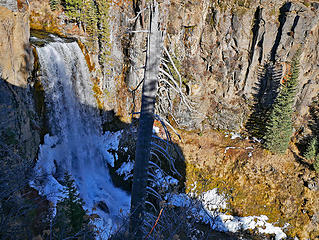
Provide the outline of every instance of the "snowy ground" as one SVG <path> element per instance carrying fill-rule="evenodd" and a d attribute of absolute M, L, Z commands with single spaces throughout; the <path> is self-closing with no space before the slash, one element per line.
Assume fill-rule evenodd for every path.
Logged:
<path fill-rule="evenodd" d="M 226 198 L 222 195 L 218 193 L 218 189 L 217 188 L 207 191 L 197 198 L 201 201 L 202 205 L 201 207 L 197 206 L 188 194 L 180 194 L 168 195 L 167 198 L 173 206 L 177 206 L 190 207 L 195 206 L 192 210 L 193 215 L 200 221 L 210 225 L 212 229 L 223 232 L 233 232 L 233 233 L 250 229 L 255 230 L 261 234 L 274 234 L 276 240 L 285 239 L 287 236 L 280 227 L 277 227 L 267 222 L 269 217 L 263 215 L 259 216 L 238 217 L 226 214 L 220 210 L 226 209 L 227 205 Z"/>
<path fill-rule="evenodd" d="M 200 195 L 196 198 L 202 203 L 199 205 L 194 203 L 194 194 L 190 194 L 188 195 L 183 193 L 177 194 L 167 194 L 165 197 L 169 204 L 174 206 L 193 207 L 192 214 L 200 221 L 210 225 L 214 230 L 224 232 L 233 232 L 233 233 L 250 229 L 255 230 L 261 234 L 274 234 L 276 240 L 285 239 L 287 236 L 280 227 L 277 227 L 268 222 L 268 217 L 263 215 L 259 216 L 237 217 L 226 214 L 221 210 L 227 209 L 227 197 L 219 193 L 217 187 Z M 165 189 L 168 189 L 168 185 L 177 185 L 178 181 L 170 176 L 165 175 L 162 171 L 156 170 L 155 174 L 156 182 Z M 117 171 L 121 175 L 125 174 L 125 176 L 131 175 L 131 171 L 132 169 L 130 161 L 128 164 L 123 164 L 121 168 Z M 196 191 L 196 186 L 194 186 L 193 191 Z"/>
<path fill-rule="evenodd" d="M 268 216 L 257 216 L 239 217 L 233 216 L 223 213 L 222 209 L 227 209 L 227 199 L 224 195 L 219 193 L 217 189 L 213 189 L 204 193 L 197 197 L 201 204 L 194 205 L 194 194 L 187 195 L 182 193 L 178 194 L 167 194 L 165 197 L 169 204 L 176 206 L 193 207 L 192 211 L 193 215 L 200 221 L 210 225 L 215 230 L 225 232 L 235 232 L 252 229 L 262 234 L 275 234 L 277 240 L 286 238 L 286 235 L 281 228 L 268 223 Z M 61 194 L 63 187 L 54 176 L 57 170 L 54 160 L 56 153 L 59 149 L 60 145 L 57 138 L 53 136 L 46 135 L 44 144 L 40 146 L 39 160 L 35 169 L 38 176 L 42 176 L 46 174 L 45 182 L 36 182 L 32 181 L 30 185 L 37 189 L 39 193 L 55 204 L 61 198 Z M 95 142 L 99 143 L 106 162 L 113 166 L 115 161 L 117 161 L 117 156 L 110 153 L 110 150 L 114 151 L 118 150 L 119 141 L 121 132 L 112 133 L 108 131 Z M 179 182 L 159 169 L 154 172 L 154 176 L 156 183 L 167 190 L 170 185 L 177 185 Z M 94 223 L 100 233 L 100 239 L 108 239 L 110 232 L 115 231 L 111 218 L 107 224 L 105 219 L 96 219 Z M 125 180 L 132 176 L 133 165 L 133 161 L 123 162 L 120 168 L 116 171 L 118 175 L 124 175 Z M 87 203 L 86 208 L 90 213 L 95 213 L 99 215 L 106 214 L 98 210 L 93 210 L 94 203 L 90 203 L 90 199 L 85 199 Z M 126 214 L 129 208 L 129 197 L 123 202 L 127 203 L 122 206 L 117 206 L 122 214 Z M 195 185 L 193 191 L 197 190 Z M 112 187 L 112 191 L 117 190 Z"/>

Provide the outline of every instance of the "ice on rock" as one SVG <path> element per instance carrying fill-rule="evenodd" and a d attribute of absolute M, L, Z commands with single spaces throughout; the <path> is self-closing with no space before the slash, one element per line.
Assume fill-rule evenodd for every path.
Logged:
<path fill-rule="evenodd" d="M 45 196 L 55 204 L 60 197 L 63 186 L 59 183 L 66 171 L 74 177 L 75 183 L 89 213 L 96 213 L 101 217 L 100 224 L 104 229 L 106 234 L 110 234 L 119 222 L 119 213 L 129 211 L 130 199 L 127 193 L 115 187 L 112 183 L 107 164 L 113 166 L 118 148 L 121 132 L 107 132 L 102 134 L 102 124 L 92 86 L 91 77 L 83 53 L 76 42 L 64 43 L 57 38 L 57 42 L 52 42 L 42 47 L 37 48 L 42 73 L 41 80 L 44 90 L 50 130 L 50 135 L 45 135 L 44 144 L 40 148 L 38 159 L 35 169 L 35 177 L 29 184 L 38 190 L 40 194 Z M 99 202 L 103 202 L 109 209 L 108 213 L 97 207 Z"/>

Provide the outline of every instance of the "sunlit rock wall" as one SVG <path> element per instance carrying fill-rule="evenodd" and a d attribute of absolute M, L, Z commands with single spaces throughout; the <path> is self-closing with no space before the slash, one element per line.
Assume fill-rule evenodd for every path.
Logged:
<path fill-rule="evenodd" d="M 0 0 L 0 6 L 3 6 L 7 8 L 12 11 L 17 11 L 18 9 L 18 7 L 17 0 Z"/>
<path fill-rule="evenodd" d="M 14 12 L 1 3 L 0 6 L 0 57 L 0 71 L 3 78 L 11 84 L 17 86 L 26 86 L 29 73 L 32 67 L 31 60 L 31 51 L 29 43 L 30 30 L 29 27 L 29 14 L 27 10 L 23 9 Z M 7 6 L 12 8 L 11 5 Z"/>
<path fill-rule="evenodd" d="M 26 159 L 31 160 L 35 159 L 40 139 L 40 130 L 37 113 L 36 112 L 33 97 L 33 88 L 28 84 L 28 80 L 31 75 L 33 63 L 31 48 L 29 42 L 30 31 L 29 26 L 29 14 L 27 4 L 19 4 L 19 9 L 16 1 L 1 1 L 0 4 L 0 132 L 1 150 L 12 152 Z"/>
<path fill-rule="evenodd" d="M 167 33 L 169 37 L 167 45 L 181 63 L 181 72 L 189 89 L 189 98 L 198 105 L 195 110 L 203 114 L 192 113 L 193 118 L 186 118 L 187 113 L 179 112 L 174 113 L 181 126 L 192 128 L 201 126 L 225 129 L 240 129 L 249 115 L 249 106 L 254 99 L 253 94 L 257 93 L 258 71 L 268 61 L 272 61 L 279 72 L 296 52 L 301 47 L 301 72 L 296 104 L 296 122 L 301 122 L 303 117 L 307 113 L 309 104 L 318 91 L 319 74 L 318 59 L 318 31 L 319 3 L 315 1 L 286 2 L 282 1 L 215 1 L 204 0 L 200 1 L 190 1 L 184 2 L 176 0 L 171 2 Z"/>

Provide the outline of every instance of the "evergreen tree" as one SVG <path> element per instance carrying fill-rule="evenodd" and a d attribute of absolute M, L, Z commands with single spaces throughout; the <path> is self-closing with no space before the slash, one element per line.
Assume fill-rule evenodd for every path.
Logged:
<path fill-rule="evenodd" d="M 254 101 L 252 107 L 252 112 L 248 120 L 245 125 L 247 132 L 251 137 L 255 137 L 261 139 L 264 137 L 266 128 L 265 124 L 269 119 L 269 114 L 274 100 L 278 94 L 278 90 L 280 86 L 281 73 L 281 69 L 275 67 L 275 65 L 270 61 L 266 61 L 266 63 L 258 68 L 258 75 L 257 82 L 254 88 L 257 91 L 254 95 Z"/>
<path fill-rule="evenodd" d="M 90 2 L 86 3 L 84 7 L 85 15 L 84 19 L 83 19 L 85 27 L 85 30 L 92 40 L 96 41 L 97 39 L 98 41 L 98 22 L 99 20 L 98 15 L 98 11 L 96 6 L 93 1 L 88 1 Z"/>
<path fill-rule="evenodd" d="M 319 135 L 319 94 L 318 94 L 310 108 L 310 113 L 311 119 L 309 122 L 309 128 L 311 129 L 312 133 L 312 138 L 310 142 L 308 144 L 306 150 L 304 154 L 304 157 L 311 160 L 315 159 L 314 165 L 313 165 L 315 170 L 319 173 L 319 147 L 318 143 Z"/>
<path fill-rule="evenodd" d="M 49 2 L 51 10 L 54 11 L 57 9 L 59 4 L 61 3 L 60 0 L 50 0 Z"/>
<path fill-rule="evenodd" d="M 83 208 L 84 202 L 79 196 L 79 194 L 75 186 L 74 181 L 67 172 L 64 177 L 65 187 L 63 192 L 64 196 L 57 204 L 57 213 L 55 219 L 55 225 L 54 227 L 55 237 L 61 239 L 67 236 L 69 237 L 76 236 L 76 239 L 82 239 L 83 236 L 86 239 L 94 239 L 94 236 L 92 228 L 89 223 L 88 216 L 87 218 L 86 212 Z"/>
<path fill-rule="evenodd" d="M 304 157 L 307 159 L 312 160 L 310 159 L 315 159 L 317 152 L 317 141 L 316 137 L 313 137 L 309 143 L 304 154 Z"/>
<path fill-rule="evenodd" d="M 84 4 L 84 1 L 82 0 L 64 0 L 64 9 L 66 14 L 69 18 L 71 20 L 75 21 L 80 25 L 82 21 L 83 15 L 82 17 L 82 12 Z"/>
<path fill-rule="evenodd" d="M 314 168 L 319 175 L 319 156 L 317 156 L 314 164 Z"/>
<path fill-rule="evenodd" d="M 266 132 L 264 138 L 264 147 L 269 150 L 275 153 L 283 153 L 287 150 L 293 128 L 292 123 L 293 106 L 295 98 L 296 92 L 296 88 L 298 83 L 299 71 L 299 51 L 294 57 L 291 63 L 291 71 L 288 75 L 287 81 L 283 83 L 279 93 L 272 107 L 269 118 L 268 122 L 266 124 Z"/>

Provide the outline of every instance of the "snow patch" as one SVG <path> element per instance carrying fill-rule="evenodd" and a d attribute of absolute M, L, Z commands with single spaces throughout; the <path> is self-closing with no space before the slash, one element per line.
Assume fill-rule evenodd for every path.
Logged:
<path fill-rule="evenodd" d="M 178 180 L 168 175 L 164 174 L 162 170 L 156 168 L 154 177 L 155 182 L 152 183 L 153 187 L 156 186 L 160 187 L 166 190 L 168 190 L 169 186 L 177 185 L 178 184 Z"/>
<path fill-rule="evenodd" d="M 240 149 L 240 147 L 234 147 L 228 146 L 230 147 L 226 147 L 224 153 L 226 154 L 229 149 Z"/>
<path fill-rule="evenodd" d="M 238 138 L 242 138 L 241 134 L 239 133 L 231 132 L 230 135 L 231 135 L 231 139 L 233 140 Z"/>
<path fill-rule="evenodd" d="M 57 151 L 61 147 L 58 143 L 58 138 L 55 136 L 51 136 L 47 133 L 44 137 L 44 144 L 40 146 L 37 163 L 34 169 L 35 173 L 37 177 L 29 182 L 30 186 L 38 190 L 38 191 L 41 196 L 46 196 L 49 201 L 52 202 L 55 207 L 57 203 L 63 196 L 63 192 L 64 187 L 52 176 L 57 172 L 55 161 L 56 156 L 52 150 L 52 149 L 56 148 Z"/>
<path fill-rule="evenodd" d="M 160 128 L 156 126 L 153 126 L 153 133 L 155 134 L 159 134 L 160 130 Z"/>
<path fill-rule="evenodd" d="M 111 150 L 116 151 L 118 151 L 119 144 L 121 133 L 122 135 L 122 131 L 119 131 L 115 132 L 106 132 L 102 135 L 101 140 L 100 142 L 99 140 L 100 145 L 100 149 L 102 150 L 105 160 L 113 167 L 114 167 L 114 162 L 119 159 L 118 158 L 117 153 L 114 154 L 110 153 Z"/>
<path fill-rule="evenodd" d="M 276 240 L 285 239 L 287 236 L 280 227 L 277 227 L 268 222 L 268 217 L 264 215 L 258 216 L 239 217 L 225 214 L 220 211 L 222 209 L 226 209 L 227 205 L 226 201 L 226 197 L 218 193 L 218 189 L 216 188 L 201 194 L 197 199 L 201 201 L 201 206 L 187 194 L 168 194 L 165 199 L 169 202 L 168 203 L 178 207 L 191 207 L 193 216 L 198 220 L 210 225 L 214 230 L 225 232 L 236 232 L 249 229 L 256 230 L 262 234 L 274 234 Z"/>
<path fill-rule="evenodd" d="M 134 163 L 132 162 L 124 162 L 124 164 L 123 162 L 121 166 L 116 172 L 119 176 L 124 175 L 124 180 L 126 180 L 130 177 L 132 176 L 131 171 L 132 171 L 134 167 Z"/>
<path fill-rule="evenodd" d="M 262 141 L 262 139 L 258 139 L 255 137 L 254 137 L 251 139 L 255 142 L 261 143 Z"/>
<path fill-rule="evenodd" d="M 219 194 L 218 192 L 218 188 L 214 188 L 214 189 L 208 191 L 201 194 L 199 198 L 201 202 L 202 202 L 206 209 L 210 211 L 222 208 L 222 209 L 226 209 L 227 205 L 226 198 L 227 197 L 222 194 Z"/>

